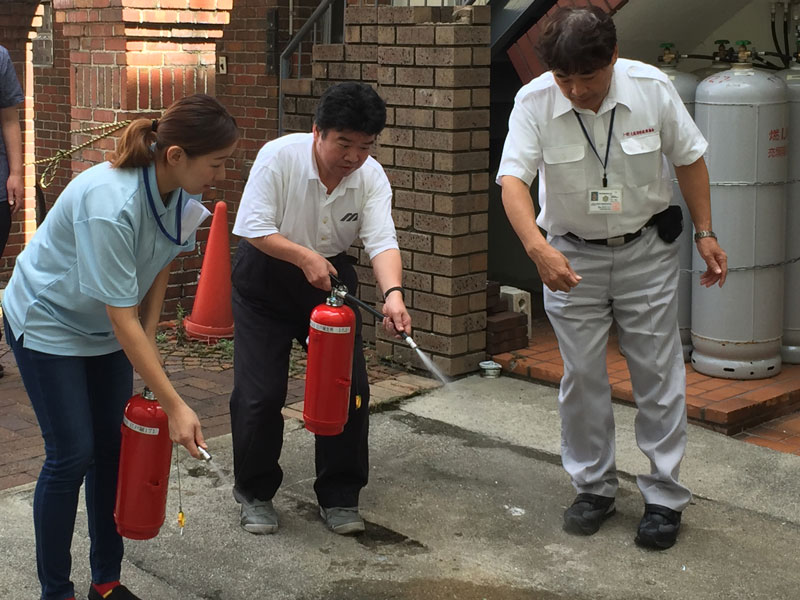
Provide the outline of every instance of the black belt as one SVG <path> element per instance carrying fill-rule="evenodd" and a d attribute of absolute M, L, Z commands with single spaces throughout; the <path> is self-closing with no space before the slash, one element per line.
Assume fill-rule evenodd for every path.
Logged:
<path fill-rule="evenodd" d="M 628 243 L 636 239 L 641 236 L 645 229 L 655 223 L 655 217 L 651 217 L 645 225 L 637 231 L 610 238 L 594 239 L 588 239 L 582 238 L 570 232 L 564 233 L 565 237 L 578 241 L 594 244 L 602 245 L 610 247 L 617 247 Z"/>

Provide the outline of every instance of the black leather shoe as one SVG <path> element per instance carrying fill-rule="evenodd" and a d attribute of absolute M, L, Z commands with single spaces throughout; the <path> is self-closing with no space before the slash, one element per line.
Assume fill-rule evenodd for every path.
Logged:
<path fill-rule="evenodd" d="M 591 535 L 597 532 L 604 521 L 615 514 L 615 498 L 607 497 L 589 493 L 579 493 L 573 503 L 564 513 L 564 530 L 570 533 L 578 535 Z"/>
<path fill-rule="evenodd" d="M 668 549 L 674 545 L 677 539 L 681 520 L 681 513 L 667 507 L 655 504 L 646 504 L 644 515 L 640 522 L 635 540 L 636 544 L 643 547 L 658 550 Z"/>

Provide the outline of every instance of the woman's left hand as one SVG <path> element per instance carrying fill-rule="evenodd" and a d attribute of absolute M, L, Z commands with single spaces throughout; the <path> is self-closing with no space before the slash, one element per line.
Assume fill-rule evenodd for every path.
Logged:
<path fill-rule="evenodd" d="M 201 428 L 200 422 L 195 412 L 186 404 L 181 401 L 181 406 L 169 416 L 169 425 L 170 439 L 174 442 L 178 443 L 185 447 L 194 458 L 202 458 L 197 449 L 198 446 L 206 447 Z"/>

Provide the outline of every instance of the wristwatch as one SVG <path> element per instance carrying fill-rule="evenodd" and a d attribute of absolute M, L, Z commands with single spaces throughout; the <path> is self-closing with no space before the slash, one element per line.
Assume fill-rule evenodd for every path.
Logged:
<path fill-rule="evenodd" d="M 386 300 L 389 295 L 390 294 L 395 291 L 399 291 L 404 300 L 404 295 L 405 289 L 401 286 L 396 286 L 388 289 L 384 294 L 384 301 L 387 301 Z"/>
<path fill-rule="evenodd" d="M 704 230 L 694 233 L 694 241 L 697 242 L 702 239 L 709 237 L 717 239 L 717 235 L 713 231 L 709 230 Z"/>

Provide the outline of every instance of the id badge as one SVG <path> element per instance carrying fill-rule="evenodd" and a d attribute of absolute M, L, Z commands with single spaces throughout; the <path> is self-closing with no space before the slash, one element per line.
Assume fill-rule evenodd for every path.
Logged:
<path fill-rule="evenodd" d="M 621 214 L 623 209 L 622 202 L 622 188 L 601 188 L 599 189 L 593 189 L 589 190 L 588 205 L 588 214 Z"/>

